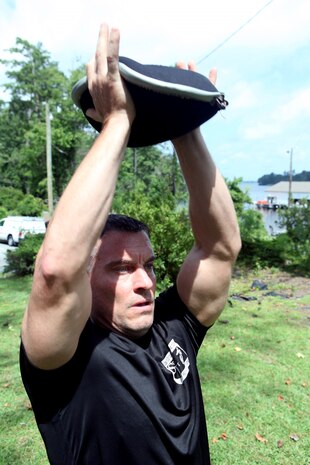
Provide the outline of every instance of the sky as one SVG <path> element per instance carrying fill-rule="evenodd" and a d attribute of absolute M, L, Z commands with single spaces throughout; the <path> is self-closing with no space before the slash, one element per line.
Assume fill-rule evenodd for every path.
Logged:
<path fill-rule="evenodd" d="M 290 152 L 292 152 L 293 169 L 296 173 L 310 169 L 310 17 L 309 0 L 190 0 L 157 0 L 153 2 L 138 0 L 52 0 L 0 0 L 0 58 L 8 58 L 7 49 L 15 45 L 16 36 L 35 44 L 41 42 L 62 71 L 67 72 L 82 63 L 87 63 L 94 53 L 100 22 L 106 22 L 111 26 L 119 27 L 121 32 L 121 47 L 120 54 L 145 64 L 173 65 L 177 60 L 194 61 L 198 64 L 197 71 L 206 76 L 213 66 L 218 69 L 217 88 L 225 94 L 229 106 L 202 126 L 202 132 L 216 164 L 227 179 L 242 177 L 244 181 L 256 180 L 261 176 L 272 172 L 281 174 L 289 170 Z M 6 81 L 4 65 L 0 65 L 0 85 Z M 0 87 L 0 98 L 6 97 Z"/>

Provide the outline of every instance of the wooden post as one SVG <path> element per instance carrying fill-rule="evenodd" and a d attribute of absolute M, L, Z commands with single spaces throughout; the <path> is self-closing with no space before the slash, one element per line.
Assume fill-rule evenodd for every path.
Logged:
<path fill-rule="evenodd" d="M 49 215 L 52 216 L 53 210 L 53 191 L 52 168 L 52 148 L 51 125 L 50 118 L 49 105 L 46 101 L 46 155 L 47 177 L 47 185 L 48 201 L 48 205 Z"/>
<path fill-rule="evenodd" d="M 289 178 L 289 184 L 288 201 L 288 205 L 289 207 L 292 203 L 292 178 L 293 174 L 292 169 L 292 163 L 293 153 L 293 149 L 292 147 L 288 153 L 290 154 L 290 161 Z"/>

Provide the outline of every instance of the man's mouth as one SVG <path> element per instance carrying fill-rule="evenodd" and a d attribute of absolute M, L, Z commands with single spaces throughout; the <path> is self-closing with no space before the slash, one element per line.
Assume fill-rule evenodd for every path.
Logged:
<path fill-rule="evenodd" d="M 143 300 L 145 301 L 140 301 L 135 303 L 133 306 L 134 307 L 145 308 L 154 306 L 153 305 L 153 301 L 151 300 Z"/>
<path fill-rule="evenodd" d="M 134 305 L 137 306 L 142 306 L 149 305 L 153 302 L 151 301 L 140 301 L 142 302 L 138 302 Z"/>

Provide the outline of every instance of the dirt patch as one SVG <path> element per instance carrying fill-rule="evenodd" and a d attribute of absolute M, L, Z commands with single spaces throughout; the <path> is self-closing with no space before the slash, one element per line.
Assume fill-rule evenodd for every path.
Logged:
<path fill-rule="evenodd" d="M 237 270 L 234 274 L 233 280 L 237 283 L 241 283 L 247 298 L 252 295 L 257 296 L 259 293 L 259 299 L 275 297 L 287 299 L 287 302 L 293 302 L 293 307 L 291 304 L 286 307 L 286 311 L 294 310 L 303 314 L 302 324 L 310 325 L 310 278 L 290 274 L 286 272 L 270 270 L 266 269 L 256 273 Z M 263 286 L 261 288 L 257 287 L 253 289 L 253 284 L 259 285 Z"/>
<path fill-rule="evenodd" d="M 295 298 L 300 298 L 310 294 L 310 278 L 306 278 L 297 276 L 297 277 L 289 275 L 290 274 L 281 274 L 278 278 L 278 283 L 284 285 L 291 290 L 292 293 Z"/>
<path fill-rule="evenodd" d="M 292 275 L 286 272 L 269 270 L 263 270 L 258 273 L 249 272 L 245 273 L 237 270 L 234 274 L 234 280 L 246 282 L 250 286 L 253 281 L 257 280 L 262 283 L 266 284 L 268 291 L 275 291 L 283 294 L 290 298 L 294 298 L 298 299 L 306 296 L 310 296 L 310 278 Z"/>

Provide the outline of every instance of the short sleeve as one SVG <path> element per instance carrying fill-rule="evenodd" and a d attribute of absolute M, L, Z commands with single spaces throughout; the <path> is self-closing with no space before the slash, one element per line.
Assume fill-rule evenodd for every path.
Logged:
<path fill-rule="evenodd" d="M 188 309 L 181 299 L 175 284 L 169 288 L 158 296 L 156 300 L 156 304 L 155 319 L 169 320 L 175 318 L 177 321 L 181 321 L 190 337 L 194 350 L 197 356 L 198 351 L 209 328 L 202 325 L 197 319 Z"/>

